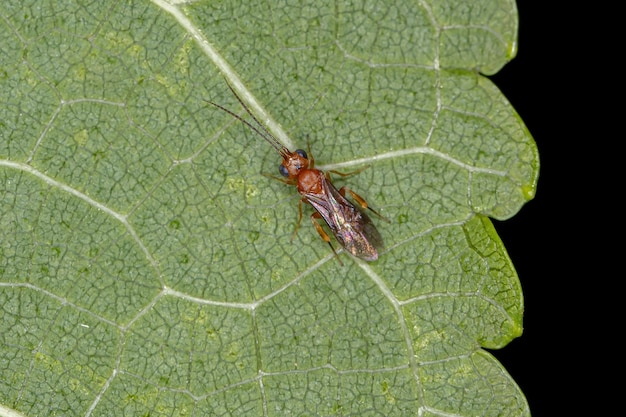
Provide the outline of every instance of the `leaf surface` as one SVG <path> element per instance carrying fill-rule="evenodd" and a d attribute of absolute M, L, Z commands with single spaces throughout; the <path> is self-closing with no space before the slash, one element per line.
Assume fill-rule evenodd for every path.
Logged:
<path fill-rule="evenodd" d="M 281 2 L 10 2 L 0 5 L 0 226 L 0 415 L 236 415 L 529 416 L 527 400 L 504 368 L 483 348 L 500 348 L 522 333 L 523 298 L 516 272 L 488 217 L 508 219 L 534 196 L 539 166 L 536 146 L 514 109 L 484 74 L 493 74 L 515 56 L 517 17 L 514 1 L 441 2 Z M 358 192 L 391 223 L 372 217 L 386 244 L 378 261 L 366 264 L 340 252 L 342 267 L 306 218 L 292 241 L 298 215 L 297 190 L 261 174 L 275 175 L 280 159 L 273 148 L 231 116 L 205 103 L 208 99 L 244 115 L 226 80 L 274 135 L 290 149 L 310 147 L 318 168 L 347 172 L 368 166 L 361 174 L 333 180 Z M 303 218 L 313 213 L 305 204 Z"/>

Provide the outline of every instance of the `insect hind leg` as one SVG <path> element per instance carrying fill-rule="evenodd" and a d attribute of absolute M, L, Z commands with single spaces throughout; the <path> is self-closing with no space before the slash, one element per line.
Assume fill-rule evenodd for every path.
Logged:
<path fill-rule="evenodd" d="M 329 236 L 324 230 L 317 220 L 321 218 L 321 215 L 316 212 L 311 215 L 311 220 L 318 233 L 322 239 L 328 243 L 337 260 L 338 260 L 341 266 L 343 266 L 343 263 L 339 257 L 332 244 Z"/>
<path fill-rule="evenodd" d="M 385 217 L 375 210 L 369 206 L 366 200 L 362 197 L 350 189 L 344 186 L 339 189 L 340 194 L 345 197 L 345 193 L 348 192 L 350 195 L 362 208 L 367 209 L 373 213 L 378 217 L 388 223 L 391 221 Z"/>

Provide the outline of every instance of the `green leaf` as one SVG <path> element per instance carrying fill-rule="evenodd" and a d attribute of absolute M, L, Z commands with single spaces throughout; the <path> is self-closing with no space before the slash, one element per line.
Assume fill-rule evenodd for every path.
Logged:
<path fill-rule="evenodd" d="M 535 144 L 513 108 L 484 74 L 493 74 L 515 56 L 517 16 L 513 0 L 414 2 L 222 2 L 152 2 L 8 1 L 0 7 L 0 252 L 0 415 L 244 415 L 529 416 L 527 401 L 505 369 L 483 348 L 500 348 L 522 333 L 523 298 L 516 272 L 488 217 L 508 219 L 534 196 L 539 164 Z M 374 220 L 386 244 L 378 262 L 366 263 L 340 252 L 341 265 L 306 218 L 292 241 L 298 218 L 297 190 L 261 174 L 275 175 L 280 159 L 274 149 L 230 115 L 206 104 L 206 99 L 245 114 L 224 80 L 232 84 L 253 111 L 288 148 L 310 146 L 318 167 L 346 172 L 370 166 L 358 175 L 334 179 L 363 196 L 391 222 Z"/>

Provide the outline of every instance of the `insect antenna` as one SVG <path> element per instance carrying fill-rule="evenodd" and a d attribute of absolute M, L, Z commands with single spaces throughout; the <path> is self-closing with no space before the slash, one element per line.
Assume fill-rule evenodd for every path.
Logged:
<path fill-rule="evenodd" d="M 250 128 L 269 143 L 273 147 L 275 148 L 282 157 L 286 157 L 288 155 L 287 150 L 267 129 L 252 113 L 247 106 L 237 94 L 228 82 L 227 84 L 234 95 L 251 118 L 256 122 L 257 126 L 252 124 L 234 112 L 218 104 L 210 101 L 204 100 L 208 103 L 218 108 L 236 118 Z"/>

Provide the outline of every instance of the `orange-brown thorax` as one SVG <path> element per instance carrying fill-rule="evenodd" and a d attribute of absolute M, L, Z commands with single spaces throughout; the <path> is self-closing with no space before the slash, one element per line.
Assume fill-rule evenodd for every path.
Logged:
<path fill-rule="evenodd" d="M 325 176 L 323 172 L 319 170 L 315 169 L 307 169 L 301 171 L 297 179 L 297 189 L 300 194 L 314 194 L 318 195 L 323 193 L 322 185 L 324 182 Z"/>

